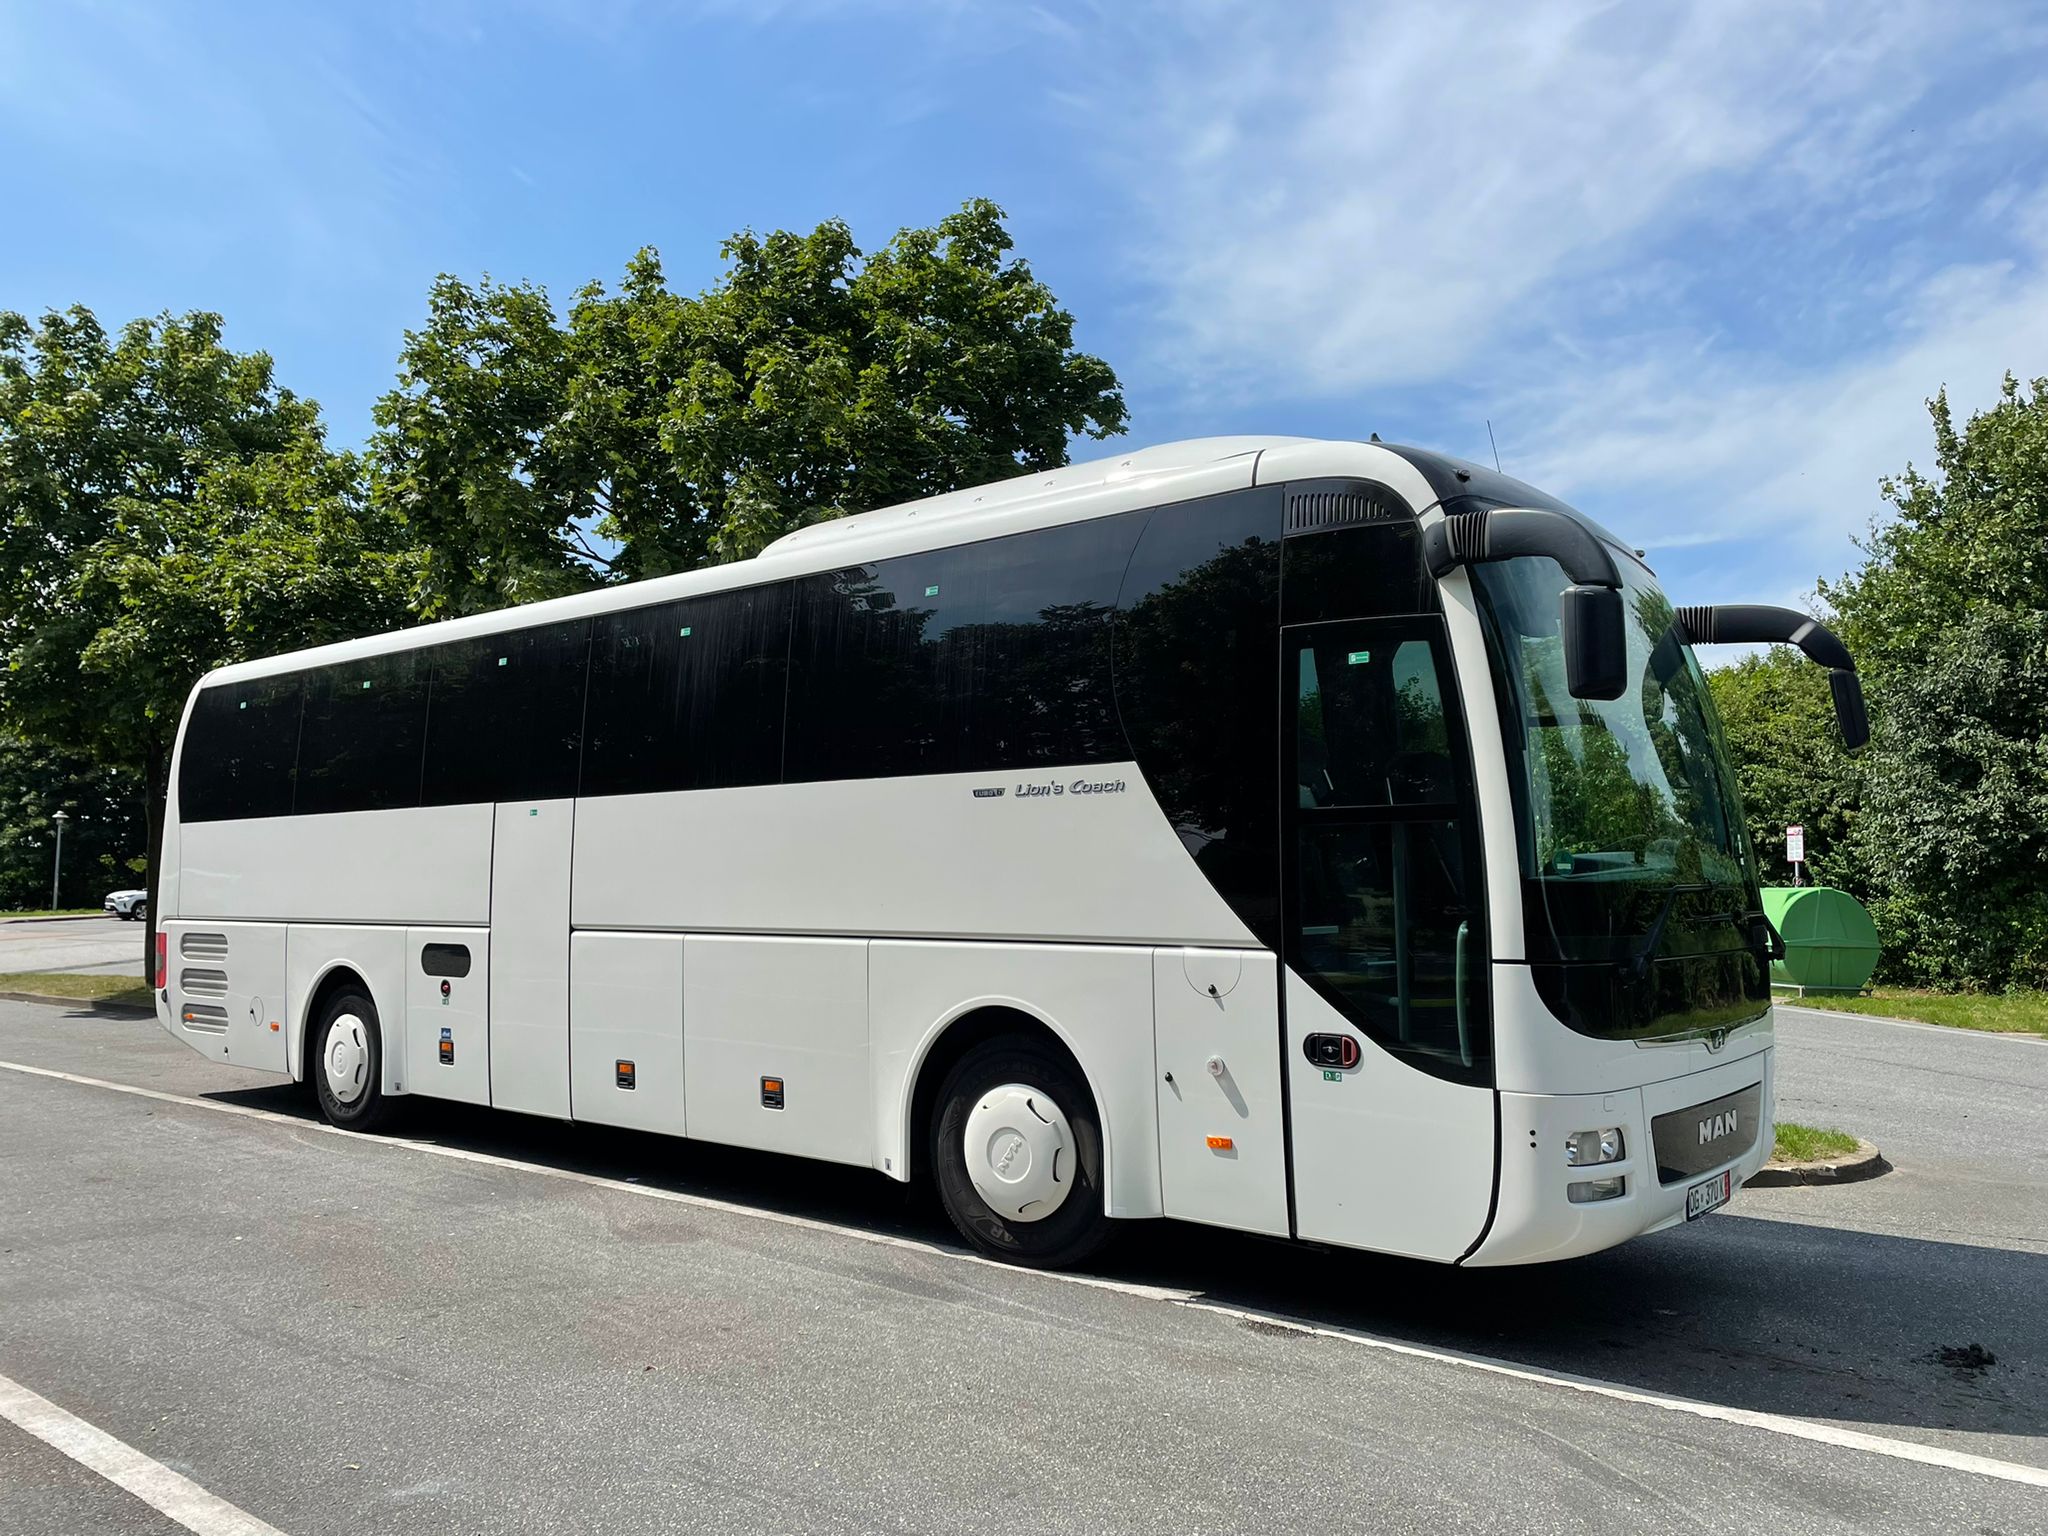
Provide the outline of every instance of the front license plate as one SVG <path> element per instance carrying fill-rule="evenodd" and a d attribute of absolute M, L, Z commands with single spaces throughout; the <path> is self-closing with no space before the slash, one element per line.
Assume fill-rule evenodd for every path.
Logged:
<path fill-rule="evenodd" d="M 1732 1194 L 1732 1169 L 1687 1189 L 1685 1218 L 1690 1221 L 1711 1211 L 1726 1203 Z"/>

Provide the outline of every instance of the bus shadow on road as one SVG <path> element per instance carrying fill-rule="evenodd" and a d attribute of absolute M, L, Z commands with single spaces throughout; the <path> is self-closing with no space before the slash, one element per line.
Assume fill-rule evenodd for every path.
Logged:
<path fill-rule="evenodd" d="M 1579 1259 L 1516 1269 L 1462 1269 L 1365 1253 L 1324 1250 L 1165 1220 L 1125 1235 L 1088 1268 L 1100 1277 L 1192 1291 L 1214 1304 L 1737 1408 L 1884 1428 L 2039 1438 L 2048 1419 L 2048 1358 L 2038 1300 L 2048 1293 L 2048 1255 L 1865 1232 L 1729 1212 Z M 957 1249 L 958 1239 L 926 1191 L 853 1167 L 439 1102 L 420 1103 L 393 1136 Z M 318 1120 L 310 1094 L 290 1086 L 210 1093 L 208 1099 Z M 1274 1348 L 1300 1347 L 1303 1339 L 1275 1337 Z"/>

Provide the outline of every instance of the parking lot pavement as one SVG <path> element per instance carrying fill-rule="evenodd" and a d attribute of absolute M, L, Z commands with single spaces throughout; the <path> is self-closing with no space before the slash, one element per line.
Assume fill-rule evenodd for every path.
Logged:
<path fill-rule="evenodd" d="M 1748 1519 L 1816 1530 L 2041 1529 L 2044 1487 L 1680 1411 L 1632 1395 L 1676 1394 L 1737 1418 L 1763 1416 L 2048 1467 L 2043 1254 L 1996 1238 L 1840 1227 L 1824 1207 L 1750 1193 L 1707 1221 L 1562 1266 L 1488 1274 L 1305 1251 L 1165 1223 L 1126 1243 L 1084 1283 L 977 1263 L 950 1250 L 932 1217 L 874 1174 L 435 1105 L 414 1129 L 433 1146 L 316 1131 L 296 1089 L 201 1061 L 143 1021 L 0 1003 L 0 1060 L 146 1087 L 199 1105 L 0 1069 L 0 1370 L 285 1531 L 803 1529 L 1690 1529 Z M 1841 1042 L 1782 1032 L 1785 1095 L 1811 1080 L 1852 1095 Z M 1991 1093 L 1974 1098 L 1987 1147 L 2027 1146 L 2025 1121 Z M 42 1459 L 0 1438 L 0 1521 Z M 1940 1349 L 1976 1341 L 1996 1357 L 1979 1370 L 1944 1362 Z M 2045 1069 L 2015 1047 L 1991 1077 Z M 1541 1374 L 1561 1370 L 1611 1386 L 1580 1391 Z M 1535 1377 L 1454 1361 L 1480 1355 Z"/>
<path fill-rule="evenodd" d="M 1780 1007 L 1778 1029 L 1785 1060 L 1800 1064 L 1797 1073 L 1780 1073 L 1779 1118 L 1851 1131 L 1877 1143 L 1896 1171 L 1871 1183 L 1832 1190 L 1794 1189 L 1749 1192 L 1755 1209 L 1773 1214 L 1824 1211 L 1835 1226 L 2048 1255 L 2048 1044 L 2033 1038 L 1908 1025 L 1850 1014 Z"/>
<path fill-rule="evenodd" d="M 93 1536 L 184 1536 L 188 1530 L 97 1474 L 9 1423 L 0 1422 L 0 1530 L 23 1536 L 76 1532 Z"/>
<path fill-rule="evenodd" d="M 142 977 L 145 925 L 108 916 L 70 919 L 0 922 L 0 973 L 74 971 L 112 974 L 129 972 Z"/>

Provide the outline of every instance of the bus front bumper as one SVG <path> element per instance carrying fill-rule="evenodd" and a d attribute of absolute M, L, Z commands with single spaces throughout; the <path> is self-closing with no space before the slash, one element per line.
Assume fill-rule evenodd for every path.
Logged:
<path fill-rule="evenodd" d="M 1729 1193 L 1738 1201 L 1742 1184 L 1769 1158 L 1773 1146 L 1774 1052 L 1768 1047 L 1733 1061 L 1641 1087 L 1587 1095 L 1500 1094 L 1500 1162 L 1495 1219 L 1483 1243 L 1463 1262 L 1477 1266 L 1542 1262 L 1587 1254 L 1688 1220 L 1688 1192 L 1709 1185 L 1692 1203 L 1718 1205 L 1716 1184 L 1725 1174 Z M 1732 1113 L 1735 1102 L 1744 1106 L 1736 1118 L 1753 1120 L 1753 1135 L 1728 1134 L 1729 1143 L 1742 1149 L 1713 1163 L 1660 1173 L 1652 1126 L 1659 1118 L 1697 1109 L 1709 1120 Z M 1575 1133 L 1612 1127 L 1622 1130 L 1624 1149 L 1618 1161 L 1576 1167 L 1566 1161 L 1566 1143 Z M 1584 1198 L 1606 1191 L 1581 1189 L 1575 1202 L 1571 1186 L 1619 1179 L 1622 1192 L 1605 1198 Z M 1678 1121 L 1690 1131 L 1693 1116 Z"/>

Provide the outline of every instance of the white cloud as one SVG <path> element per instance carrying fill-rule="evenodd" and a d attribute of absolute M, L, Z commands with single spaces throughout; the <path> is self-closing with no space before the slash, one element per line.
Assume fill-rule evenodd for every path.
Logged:
<path fill-rule="evenodd" d="M 1768 195 L 1798 217 L 1818 198 L 1832 205 L 1883 180 L 1885 134 L 1925 88 L 1923 48 L 1943 24 L 1937 11 L 1914 8 L 1857 11 L 1858 32 L 1844 33 L 1839 9 L 1770 3 L 1661 7 L 1548 3 L 1517 8 L 1459 5 L 1373 10 L 1350 7 L 1276 27 L 1270 13 L 1204 20 L 1142 50 L 1134 109 L 1116 138 L 1144 211 L 1172 369 L 1278 375 L 1312 391 L 1332 391 L 1439 378 L 1482 360 L 1502 332 L 1526 325 L 1551 286 L 1629 269 L 1635 246 L 1666 234 L 1671 223 L 1754 216 L 1754 208 L 1716 209 L 1720 199 Z M 1771 172 L 1764 187 L 1737 182 L 1762 166 Z"/>
<path fill-rule="evenodd" d="M 1993 402 L 2005 370 L 2048 367 L 2048 273 L 2037 258 L 1944 270 L 1932 276 L 1866 349 L 1800 369 L 1753 357 L 1646 357 L 1631 368 L 1590 369 L 1568 380 L 1546 379 L 1525 385 L 1523 418 L 1536 426 L 1527 476 L 1567 496 L 1640 499 L 1607 515 L 1618 532 L 1665 550 L 1726 541 L 1769 541 L 1797 583 L 1841 567 L 1853 537 L 1881 510 L 1878 482 L 1912 462 L 1931 469 L 1932 446 L 1925 401 L 1945 386 L 1959 415 Z"/>
<path fill-rule="evenodd" d="M 1214 7 L 1145 18 L 1117 63 L 1072 97 L 1077 114 L 1116 103 L 1103 130 L 1139 217 L 1129 234 L 1151 349 L 1136 383 L 1182 402 L 1165 414 L 1225 418 L 1259 401 L 1388 403 L 1425 398 L 1452 413 L 1434 440 L 1485 445 L 1481 415 L 1492 416 L 1511 469 L 1581 502 L 1703 583 L 1787 597 L 1852 561 L 1849 541 L 1881 509 L 1877 480 L 1931 454 L 1923 400 L 1946 382 L 1960 410 L 1990 401 L 2005 370 L 2048 371 L 2048 202 L 2035 195 L 2048 145 L 2039 68 L 2044 26 L 2022 10 L 1919 4 L 1851 8 L 1767 1 L 1674 7 L 1535 2 L 1516 9 L 1465 4 L 1248 13 Z"/>

